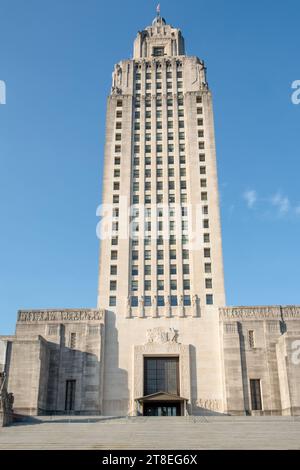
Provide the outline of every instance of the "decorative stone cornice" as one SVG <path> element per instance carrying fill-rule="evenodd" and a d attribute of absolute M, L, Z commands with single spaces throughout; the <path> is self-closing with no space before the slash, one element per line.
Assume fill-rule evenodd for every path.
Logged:
<path fill-rule="evenodd" d="M 220 320 L 263 320 L 278 320 L 278 321 L 291 319 L 295 319 L 300 320 L 300 306 L 245 306 L 241 307 L 230 307 L 220 308 L 219 311 Z"/>
<path fill-rule="evenodd" d="M 103 322 L 105 315 L 105 310 L 89 309 L 69 309 L 59 310 L 47 309 L 45 310 L 20 310 L 18 313 L 18 322 L 44 322 L 55 321 L 59 322 L 74 321 L 99 321 Z"/>
<path fill-rule="evenodd" d="M 285 306 L 281 307 L 282 313 L 283 318 L 286 320 L 291 319 L 300 320 L 300 306 L 297 306 L 294 305 L 290 306 Z"/>
<path fill-rule="evenodd" d="M 280 307 L 276 306 L 264 306 L 254 307 L 249 306 L 245 307 L 228 307 L 219 309 L 220 319 L 223 320 L 233 319 L 237 320 L 250 319 L 259 320 L 272 319 L 281 320 L 281 311 Z"/>

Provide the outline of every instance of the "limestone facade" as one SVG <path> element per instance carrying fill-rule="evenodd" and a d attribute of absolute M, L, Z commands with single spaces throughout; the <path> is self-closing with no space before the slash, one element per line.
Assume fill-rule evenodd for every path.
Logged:
<path fill-rule="evenodd" d="M 19 414 L 79 413 L 121 416 L 138 414 L 141 410 L 139 399 L 147 399 L 145 364 L 150 357 L 154 360 L 175 358 L 178 364 L 176 375 L 177 394 L 184 402 L 184 412 L 197 415 L 218 413 L 300 415 L 300 306 L 226 307 L 222 255 L 222 247 L 212 97 L 207 81 L 205 64 L 200 58 L 187 56 L 181 31 L 168 25 L 159 14 L 151 26 L 139 33 L 134 44 L 133 59 L 121 61 L 114 68 L 111 92 L 107 102 L 106 135 L 103 184 L 103 216 L 97 309 L 19 311 L 15 337 L 0 337 L 0 371 L 6 372 L 8 392 L 14 394 L 14 411 Z"/>

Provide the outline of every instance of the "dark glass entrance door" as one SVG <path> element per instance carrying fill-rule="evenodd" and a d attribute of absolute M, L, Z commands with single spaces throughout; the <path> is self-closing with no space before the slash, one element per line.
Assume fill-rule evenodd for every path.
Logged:
<path fill-rule="evenodd" d="M 179 357 L 144 357 L 144 395 L 149 395 L 158 392 L 164 392 L 176 395 L 179 395 Z"/>
<path fill-rule="evenodd" d="M 181 405 L 180 403 L 158 402 L 154 402 L 150 403 L 145 403 L 144 406 L 144 416 L 179 416 L 181 415 L 180 411 Z"/>

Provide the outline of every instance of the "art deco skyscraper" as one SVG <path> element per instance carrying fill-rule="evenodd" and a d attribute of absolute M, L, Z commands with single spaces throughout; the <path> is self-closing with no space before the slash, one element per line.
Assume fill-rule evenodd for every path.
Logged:
<path fill-rule="evenodd" d="M 124 351 L 140 342 L 131 336 L 133 331 L 144 336 L 147 329 L 165 326 L 178 329 L 178 334 L 189 329 L 206 332 L 212 345 L 218 335 L 218 307 L 225 304 L 220 223 L 212 100 L 206 77 L 206 69 L 202 60 L 186 55 L 184 40 L 180 30 L 169 25 L 158 13 L 151 26 L 138 33 L 134 46 L 133 59 L 122 61 L 115 66 L 111 92 L 107 104 L 105 159 L 102 203 L 104 207 L 98 306 L 108 311 L 108 325 L 117 329 L 120 349 L 125 335 Z M 113 343 L 107 345 L 106 358 L 116 357 L 114 366 L 106 363 L 104 387 L 110 395 L 115 374 L 114 368 L 124 361 L 124 369 L 130 376 L 131 360 L 126 353 L 113 351 Z M 130 407 L 136 398 L 134 392 L 129 392 Z M 186 343 L 200 343 L 201 339 L 190 339 Z M 114 400 L 120 400 L 117 393 Z"/>

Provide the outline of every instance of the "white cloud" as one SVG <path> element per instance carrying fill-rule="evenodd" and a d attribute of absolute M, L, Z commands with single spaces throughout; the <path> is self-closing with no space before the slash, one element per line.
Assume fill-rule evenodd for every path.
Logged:
<path fill-rule="evenodd" d="M 255 190 L 249 190 L 244 192 L 243 196 L 246 201 L 248 208 L 252 209 L 254 206 L 257 200 L 257 194 Z"/>
<path fill-rule="evenodd" d="M 280 214 L 283 215 L 289 212 L 291 207 L 291 205 L 288 197 L 287 196 L 283 196 L 282 194 L 278 192 L 271 198 L 271 202 L 273 206 L 277 207 Z"/>

